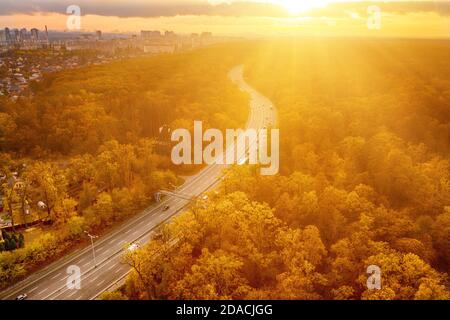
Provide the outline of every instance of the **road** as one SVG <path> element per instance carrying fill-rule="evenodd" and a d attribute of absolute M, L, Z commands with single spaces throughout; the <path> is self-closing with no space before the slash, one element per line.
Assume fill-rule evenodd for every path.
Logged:
<path fill-rule="evenodd" d="M 37 272 L 15 285 L 0 293 L 0 300 L 15 299 L 18 295 L 26 293 L 31 300 L 87 300 L 95 298 L 129 273 L 130 267 L 122 263 L 121 259 L 126 245 L 135 241 L 145 244 L 152 236 L 153 230 L 159 225 L 169 220 L 184 209 L 189 206 L 190 201 L 174 197 L 168 197 L 161 202 L 150 207 L 134 217 L 115 230 L 94 241 L 97 262 L 97 266 L 94 265 L 92 250 L 90 246 L 72 253 Z M 237 66 L 230 71 L 229 76 L 232 81 L 250 96 L 250 110 L 247 128 L 260 129 L 274 124 L 276 120 L 276 110 L 270 101 L 247 84 L 243 78 L 243 66 Z M 225 165 L 214 164 L 207 167 L 197 174 L 187 179 L 185 183 L 175 191 L 178 193 L 197 197 L 214 187 L 220 182 Z M 69 266 L 78 266 L 81 270 L 81 289 L 69 289 L 66 284 L 69 275 L 67 271 Z M 163 211 L 164 206 L 170 206 L 169 210 Z M 238 158 L 244 159 L 244 155 L 238 155 Z"/>

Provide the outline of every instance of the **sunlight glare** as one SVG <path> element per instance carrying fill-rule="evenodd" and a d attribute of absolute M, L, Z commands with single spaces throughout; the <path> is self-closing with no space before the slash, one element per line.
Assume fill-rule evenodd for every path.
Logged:
<path fill-rule="evenodd" d="M 324 6 L 333 1 L 329 0 L 274 0 L 274 2 L 280 5 L 290 12 L 292 14 L 298 14 L 307 10 L 310 9 Z"/>

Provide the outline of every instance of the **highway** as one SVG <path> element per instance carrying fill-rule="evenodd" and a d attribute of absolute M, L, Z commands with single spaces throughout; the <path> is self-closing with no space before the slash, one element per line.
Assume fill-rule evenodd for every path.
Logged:
<path fill-rule="evenodd" d="M 90 246 L 72 253 L 31 275 L 22 281 L 0 293 L 0 300 L 14 299 L 21 294 L 27 294 L 29 300 L 89 300 L 97 298 L 101 293 L 107 290 L 115 283 L 126 276 L 130 272 L 130 267 L 120 262 L 127 244 L 137 241 L 142 244 L 146 242 L 152 237 L 153 231 L 160 224 L 166 222 L 189 206 L 191 201 L 175 197 L 166 197 L 160 203 L 153 205 L 129 220 L 118 228 L 94 241 L 97 265 L 95 267 L 92 250 Z M 250 109 L 247 128 L 260 129 L 270 126 L 276 122 L 276 111 L 272 103 L 246 83 L 243 77 L 243 66 L 237 66 L 230 71 L 229 76 L 232 81 L 250 96 Z M 223 176 L 223 170 L 227 165 L 214 164 L 208 166 L 197 174 L 188 178 L 175 192 L 193 197 L 197 197 L 217 186 Z M 78 266 L 81 270 L 81 289 L 69 289 L 66 284 L 69 275 L 67 271 L 69 266 Z M 238 155 L 238 158 L 243 159 L 245 155 Z M 171 207 L 167 211 L 163 208 L 167 206 Z"/>

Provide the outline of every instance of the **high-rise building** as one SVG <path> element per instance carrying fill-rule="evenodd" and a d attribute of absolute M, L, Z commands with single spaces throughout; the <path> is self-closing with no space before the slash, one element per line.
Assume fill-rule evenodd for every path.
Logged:
<path fill-rule="evenodd" d="M 5 33 L 6 41 L 7 43 L 11 43 L 12 42 L 12 38 L 10 29 L 9 28 L 5 28 Z"/>
<path fill-rule="evenodd" d="M 34 41 L 38 41 L 39 39 L 39 30 L 35 28 L 34 28 L 30 30 L 31 34 L 31 40 Z"/>
<path fill-rule="evenodd" d="M 16 28 L 14 29 L 12 29 L 12 38 L 13 42 L 19 42 L 20 38 L 20 33 L 18 29 Z"/>
<path fill-rule="evenodd" d="M 159 31 L 152 31 L 142 30 L 141 33 L 141 37 L 146 39 L 151 38 L 157 38 L 161 37 L 161 32 Z"/>
<path fill-rule="evenodd" d="M 2 45 L 7 43 L 6 38 L 6 34 L 5 30 L 0 30 L 0 44 Z"/>
<path fill-rule="evenodd" d="M 167 38 L 174 38 L 176 36 L 174 31 L 165 31 L 164 36 Z"/>
<path fill-rule="evenodd" d="M 202 38 L 210 38 L 212 37 L 212 33 L 210 32 L 202 32 L 201 35 Z"/>
<path fill-rule="evenodd" d="M 22 28 L 19 33 L 19 41 L 23 41 L 27 40 L 28 34 L 27 35 L 27 30 L 26 28 Z"/>
<path fill-rule="evenodd" d="M 45 39 L 47 43 L 48 45 L 49 43 L 49 38 L 47 25 L 45 25 Z"/>

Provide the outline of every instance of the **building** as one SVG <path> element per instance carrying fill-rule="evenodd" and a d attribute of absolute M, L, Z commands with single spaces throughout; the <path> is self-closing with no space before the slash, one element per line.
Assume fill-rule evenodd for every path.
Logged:
<path fill-rule="evenodd" d="M 167 53 L 174 53 L 176 50 L 176 45 L 172 45 L 168 44 L 167 45 L 163 44 L 151 44 L 147 45 L 144 45 L 144 53 L 156 54 Z"/>
<path fill-rule="evenodd" d="M 6 34 L 5 30 L 0 30 L 0 45 L 3 45 L 7 43 L 6 38 Z"/>
<path fill-rule="evenodd" d="M 47 25 L 45 25 L 45 40 L 47 43 L 48 45 L 49 43 L 49 38 Z"/>
<path fill-rule="evenodd" d="M 19 33 L 19 41 L 21 41 L 22 42 L 27 40 L 28 39 L 28 35 L 27 30 L 26 28 L 22 28 Z"/>
<path fill-rule="evenodd" d="M 172 39 L 176 37 L 176 35 L 174 31 L 165 31 L 164 35 L 166 39 L 167 38 L 171 38 Z"/>
<path fill-rule="evenodd" d="M 15 28 L 16 29 L 12 29 L 12 38 L 13 42 L 17 43 L 18 41 L 19 43 L 20 37 L 20 32 L 19 30 Z"/>
<path fill-rule="evenodd" d="M 5 28 L 4 32 L 5 31 L 6 42 L 8 43 L 11 43 L 12 42 L 12 38 L 10 29 L 9 28 Z"/>
<path fill-rule="evenodd" d="M 35 28 L 34 28 L 30 30 L 31 34 L 31 40 L 34 41 L 38 41 L 39 39 L 39 30 Z"/>
<path fill-rule="evenodd" d="M 98 30 L 97 32 L 96 30 L 96 38 L 97 40 L 101 40 L 102 38 L 102 31 Z"/>
<path fill-rule="evenodd" d="M 141 33 L 141 37 L 145 39 L 156 38 L 160 38 L 161 36 L 161 32 L 159 31 L 152 31 L 142 30 Z"/>

